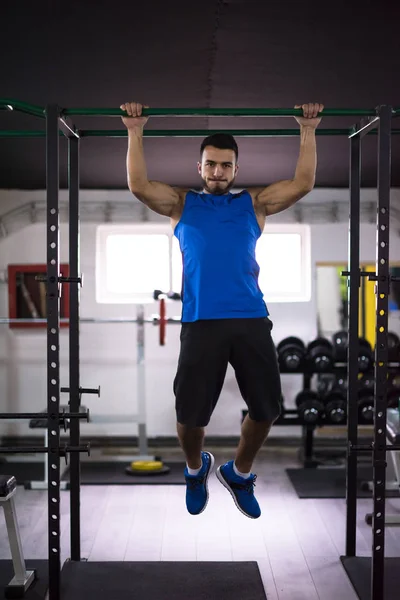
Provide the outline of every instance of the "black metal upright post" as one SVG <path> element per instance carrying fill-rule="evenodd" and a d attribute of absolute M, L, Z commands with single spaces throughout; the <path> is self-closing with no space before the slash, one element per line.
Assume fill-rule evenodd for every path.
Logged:
<path fill-rule="evenodd" d="M 389 249 L 390 180 L 391 176 L 391 131 L 392 107 L 387 105 L 379 107 L 380 120 L 378 134 L 378 187 L 376 274 L 377 278 L 376 293 L 376 338 L 375 361 L 375 408 L 373 462 L 373 531 L 371 580 L 372 600 L 380 600 L 385 597 L 384 590 L 384 583 L 385 519 L 386 454 L 387 385 L 388 335 L 388 300 L 390 288 Z"/>
<path fill-rule="evenodd" d="M 75 137 L 68 137 L 69 151 L 68 175 L 69 181 L 69 266 L 71 278 L 78 278 L 80 270 L 80 243 L 79 220 L 79 139 Z M 80 354 L 79 331 L 79 306 L 80 286 L 75 283 L 69 283 L 70 320 L 69 325 L 69 377 L 70 399 L 70 411 L 76 413 L 80 411 Z M 80 485 L 80 453 L 71 453 L 70 462 L 70 537 L 71 561 L 81 561 Z M 80 446 L 80 419 L 72 419 L 70 423 L 70 446 Z"/>
<path fill-rule="evenodd" d="M 48 105 L 46 111 L 46 168 L 47 190 L 47 233 L 46 237 L 47 249 L 47 397 L 48 423 L 48 508 L 49 600 L 60 600 L 60 573 L 61 567 L 60 560 L 60 426 L 59 422 L 60 400 L 60 376 L 59 327 L 60 318 L 59 307 L 59 154 L 59 107 L 55 105 Z"/>
<path fill-rule="evenodd" d="M 348 408 L 347 449 L 346 500 L 347 505 L 346 520 L 346 556 L 355 556 L 356 552 L 357 482 L 357 455 L 351 452 L 351 447 L 357 445 L 358 409 L 357 405 L 358 383 L 358 348 L 359 296 L 360 279 L 359 258 L 360 226 L 360 198 L 361 176 L 361 140 L 359 136 L 351 137 L 350 145 L 350 196 L 348 260 L 349 264 L 348 295 L 348 381 L 347 400 Z"/>

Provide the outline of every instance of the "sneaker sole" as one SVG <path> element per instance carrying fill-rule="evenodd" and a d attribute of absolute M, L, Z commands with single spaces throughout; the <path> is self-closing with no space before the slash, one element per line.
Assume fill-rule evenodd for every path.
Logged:
<path fill-rule="evenodd" d="M 228 490 L 232 497 L 236 506 L 241 513 L 247 517 L 252 519 L 256 519 L 260 517 L 255 517 L 250 515 L 243 510 L 239 505 L 238 503 L 235 495 L 231 489 L 229 485 L 223 476 L 222 472 L 221 471 L 221 466 L 217 468 L 216 475 L 217 478 L 224 487 Z"/>
<path fill-rule="evenodd" d="M 203 508 L 200 512 L 196 513 L 188 513 L 192 516 L 196 516 L 202 514 L 208 505 L 209 499 L 208 480 L 213 470 L 214 465 L 215 463 L 215 459 L 213 455 L 209 452 L 205 452 L 210 456 L 211 462 L 210 460 L 210 465 L 205 481 L 205 485 L 207 498 L 205 504 Z"/>

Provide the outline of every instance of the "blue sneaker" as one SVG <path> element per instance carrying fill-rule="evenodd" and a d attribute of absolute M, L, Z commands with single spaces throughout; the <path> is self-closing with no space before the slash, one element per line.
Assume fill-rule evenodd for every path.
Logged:
<path fill-rule="evenodd" d="M 186 504 L 188 512 L 193 515 L 197 515 L 203 512 L 207 505 L 209 497 L 208 488 L 208 479 L 212 471 L 214 464 L 214 456 L 209 452 L 202 451 L 202 466 L 198 475 L 193 476 L 189 475 L 187 467 L 185 469 L 184 473 L 187 485 L 186 494 Z"/>
<path fill-rule="evenodd" d="M 218 468 L 216 474 L 218 479 L 231 494 L 238 509 L 246 516 L 253 519 L 259 518 L 261 514 L 261 511 L 258 503 L 254 495 L 254 488 L 257 475 L 251 474 L 249 478 L 246 479 L 236 475 L 233 469 L 234 460 L 231 460 Z"/>

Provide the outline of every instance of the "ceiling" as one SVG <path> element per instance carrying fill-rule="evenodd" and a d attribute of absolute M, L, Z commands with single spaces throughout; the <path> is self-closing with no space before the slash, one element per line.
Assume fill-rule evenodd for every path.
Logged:
<path fill-rule="evenodd" d="M 360 6 L 339 0 L 334 3 L 308 2 L 273 3 L 259 0 L 219 0 L 119 3 L 69 0 L 67 4 L 56 0 L 37 3 L 22 1 L 8 3 L 2 10 L 2 32 L 0 43 L 2 63 L 0 96 L 43 106 L 54 102 L 65 108 L 89 107 L 116 108 L 125 101 L 136 100 L 156 108 L 208 107 L 291 108 L 297 103 L 322 102 L 328 108 L 373 108 L 382 103 L 400 107 L 400 4 L 382 0 L 379 5 L 364 3 Z M 240 167 L 235 186 L 264 185 L 293 176 L 298 154 L 299 138 L 238 138 Z M 144 143 L 149 177 L 169 184 L 196 187 L 200 184 L 196 168 L 201 138 L 147 138 Z M 126 139 L 86 138 L 81 141 L 81 188 L 86 189 L 126 189 Z M 40 189 L 45 187 L 45 139 L 0 139 L 0 188 Z M 347 137 L 318 137 L 318 165 L 316 185 L 323 187 L 347 187 L 348 181 L 349 145 Z M 150 129 L 208 129 L 298 127 L 294 118 L 153 118 L 146 127 Z M 376 136 L 367 136 L 363 141 L 363 187 L 376 186 Z M 42 120 L 19 113 L 0 112 L 0 129 L 37 129 L 45 126 Z M 80 129 L 125 128 L 119 118 L 76 118 L 74 122 Z M 400 188 L 400 138 L 393 135 L 392 165 L 392 186 Z M 325 117 L 320 128 L 350 127 L 357 119 Z M 61 144 L 61 188 L 66 187 L 67 163 L 65 140 Z M 400 117 L 393 124 L 400 129 Z"/>

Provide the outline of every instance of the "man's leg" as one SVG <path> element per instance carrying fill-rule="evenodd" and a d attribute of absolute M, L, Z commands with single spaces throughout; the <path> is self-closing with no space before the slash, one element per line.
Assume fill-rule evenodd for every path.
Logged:
<path fill-rule="evenodd" d="M 198 321 L 193 323 L 183 323 L 181 334 L 181 348 L 176 376 L 174 382 L 174 390 L 176 401 L 177 429 L 178 438 L 187 462 L 184 474 L 186 481 L 186 506 L 190 514 L 198 515 L 206 508 L 209 496 L 208 489 L 208 479 L 214 467 L 214 458 L 211 453 L 203 450 L 205 428 L 208 424 L 217 402 L 223 385 L 229 358 L 229 339 L 225 336 L 225 325 L 218 321 Z"/>
<path fill-rule="evenodd" d="M 266 319 L 248 319 L 238 322 L 238 330 L 235 343 L 230 356 L 230 362 L 234 370 L 241 394 L 248 407 L 248 414 L 242 423 L 241 436 L 235 459 L 228 462 L 218 468 L 216 474 L 218 479 L 231 494 L 237 507 L 242 513 L 251 518 L 258 518 L 262 513 L 254 494 L 254 485 L 257 476 L 251 472 L 253 461 L 264 442 L 273 424 L 280 414 L 281 387 L 279 371 L 275 349 L 271 335 L 272 322 Z"/>
<path fill-rule="evenodd" d="M 203 448 L 205 429 L 204 427 L 191 427 L 177 423 L 177 431 L 180 444 L 185 455 L 187 464 L 190 469 L 197 470 L 202 466 L 201 452 Z"/>
<path fill-rule="evenodd" d="M 238 471 L 242 473 L 250 473 L 255 457 L 265 441 L 273 424 L 268 421 L 254 421 L 247 415 L 242 424 L 240 442 L 236 452 L 235 465 Z"/>

